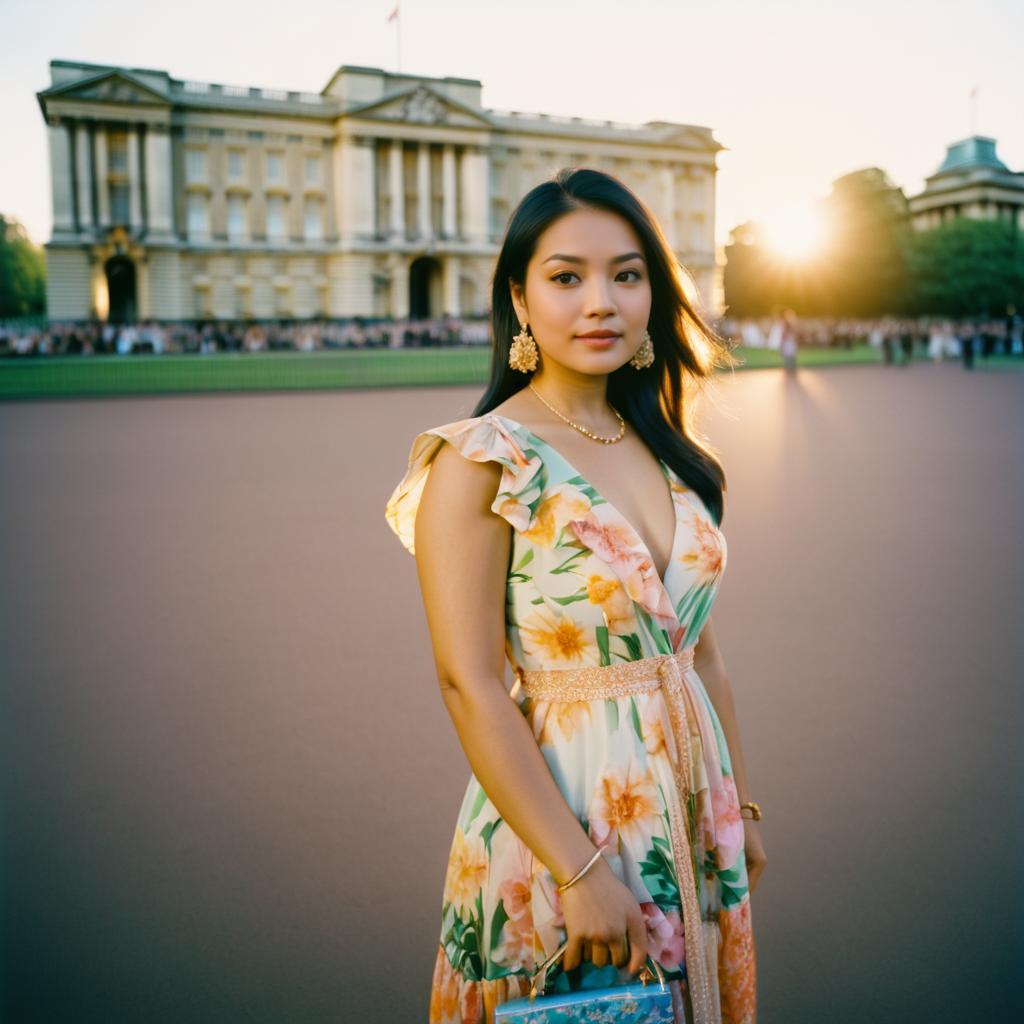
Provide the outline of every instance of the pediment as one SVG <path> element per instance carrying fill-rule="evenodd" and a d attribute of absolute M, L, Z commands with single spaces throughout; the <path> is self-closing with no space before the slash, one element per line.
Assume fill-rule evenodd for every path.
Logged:
<path fill-rule="evenodd" d="M 346 116 L 357 116 L 364 119 L 475 128 L 491 127 L 490 123 L 484 115 L 421 84 L 400 94 L 380 100 L 346 112 Z"/>
<path fill-rule="evenodd" d="M 64 99 L 124 105 L 168 105 L 168 99 L 131 76 L 121 71 L 105 72 L 47 90 L 40 94 L 41 99 Z"/>

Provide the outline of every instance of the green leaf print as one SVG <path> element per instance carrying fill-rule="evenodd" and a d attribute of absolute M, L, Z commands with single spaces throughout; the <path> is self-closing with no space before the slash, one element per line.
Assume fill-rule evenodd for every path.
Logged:
<path fill-rule="evenodd" d="M 745 866 L 745 851 L 741 849 L 736 861 L 731 868 L 716 872 L 721 882 L 721 896 L 723 907 L 728 909 L 741 903 L 748 893 L 749 887 L 747 882 Z"/>
<path fill-rule="evenodd" d="M 489 856 L 491 853 L 491 839 L 494 833 L 503 822 L 503 819 L 499 817 L 482 828 L 480 834 L 483 839 Z"/>
<path fill-rule="evenodd" d="M 489 954 L 493 954 L 494 950 L 500 943 L 500 938 L 502 929 L 509 916 L 505 908 L 503 900 L 499 900 L 492 919 L 490 941 L 488 949 Z"/>
<path fill-rule="evenodd" d="M 467 922 L 456 916 L 450 931 L 442 938 L 448 958 L 454 968 L 462 973 L 470 980 L 479 981 L 482 975 L 482 962 L 480 957 L 476 921 Z"/>
<path fill-rule="evenodd" d="M 661 837 L 656 836 L 646 858 L 640 862 L 641 875 L 644 879 L 648 889 L 655 901 L 660 905 L 668 904 L 679 905 L 680 896 L 670 844 Z"/>
<path fill-rule="evenodd" d="M 598 647 L 600 658 L 600 666 L 606 666 L 610 664 L 608 626 L 600 626 L 595 628 L 595 635 Z"/>
<path fill-rule="evenodd" d="M 529 547 L 523 558 L 513 567 L 513 571 L 518 571 L 522 569 L 533 559 L 535 551 L 533 547 Z"/>
<path fill-rule="evenodd" d="M 577 567 L 576 563 L 587 556 L 589 552 L 587 549 L 575 549 L 570 556 L 557 566 L 548 571 L 553 575 L 574 571 Z"/>
<path fill-rule="evenodd" d="M 590 600 L 586 590 L 564 597 L 549 597 L 549 600 L 553 601 L 558 604 L 563 606 L 581 601 Z"/>
<path fill-rule="evenodd" d="M 641 641 L 639 635 L 635 633 L 621 635 L 619 638 L 625 647 L 627 652 L 626 660 L 632 661 L 639 660 L 643 657 L 643 650 Z"/>
<path fill-rule="evenodd" d="M 469 825 L 473 822 L 480 812 L 487 799 L 487 794 L 478 783 L 477 792 L 463 831 L 467 831 Z"/>
<path fill-rule="evenodd" d="M 644 738 L 635 697 L 630 697 L 630 716 L 633 727 L 638 740 L 643 744 Z"/>

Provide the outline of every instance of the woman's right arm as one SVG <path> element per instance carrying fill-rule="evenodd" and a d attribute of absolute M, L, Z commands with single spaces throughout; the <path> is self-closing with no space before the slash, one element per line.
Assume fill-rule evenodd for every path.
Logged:
<path fill-rule="evenodd" d="M 435 457 L 420 500 L 415 523 L 416 564 L 442 697 L 474 774 L 500 815 L 559 883 L 569 880 L 592 857 L 595 847 L 555 783 L 528 721 L 505 690 L 505 591 L 512 532 L 510 524 L 489 509 L 502 475 L 498 463 L 469 461 L 445 443 Z M 627 963 L 625 936 L 630 942 L 629 972 L 636 974 L 646 964 L 647 929 L 637 900 L 601 857 L 581 880 L 561 894 L 569 944 L 562 964 L 572 970 L 584 955 L 600 966 L 610 960 L 619 968 Z"/>

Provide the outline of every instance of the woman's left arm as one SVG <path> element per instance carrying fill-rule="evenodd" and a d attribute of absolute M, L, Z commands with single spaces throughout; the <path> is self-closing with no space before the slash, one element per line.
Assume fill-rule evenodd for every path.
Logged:
<path fill-rule="evenodd" d="M 748 784 L 732 689 L 716 639 L 710 616 L 704 625 L 694 652 L 694 667 L 703 682 L 720 721 L 725 736 L 733 771 L 733 778 L 741 804 L 752 799 Z M 744 817 L 745 855 L 750 893 L 753 893 L 767 862 L 758 821 Z"/>

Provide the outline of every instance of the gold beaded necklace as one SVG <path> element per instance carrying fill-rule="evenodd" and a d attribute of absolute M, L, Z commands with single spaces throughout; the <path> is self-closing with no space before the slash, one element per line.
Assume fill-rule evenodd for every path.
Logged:
<path fill-rule="evenodd" d="M 605 444 L 617 443 L 625 434 L 626 426 L 623 418 L 614 407 L 609 406 L 620 422 L 620 430 L 618 436 L 611 438 L 605 438 L 592 432 L 584 426 L 576 423 L 562 414 L 543 398 L 531 382 L 528 386 L 547 407 L 565 422 L 589 438 Z"/>

